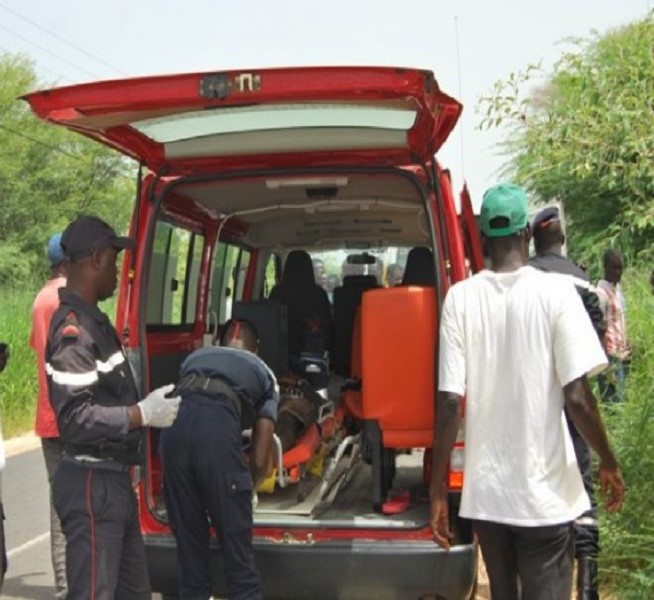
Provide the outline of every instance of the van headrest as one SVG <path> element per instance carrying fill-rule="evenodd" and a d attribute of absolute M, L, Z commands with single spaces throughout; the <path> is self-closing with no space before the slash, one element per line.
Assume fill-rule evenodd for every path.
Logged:
<path fill-rule="evenodd" d="M 287 287 L 307 287 L 315 284 L 313 265 L 310 255 L 305 250 L 294 250 L 289 253 L 285 264 L 281 284 Z"/>
<path fill-rule="evenodd" d="M 435 286 L 435 276 L 433 256 L 431 250 L 425 247 L 413 247 L 408 255 L 401 285 L 412 285 Z"/>

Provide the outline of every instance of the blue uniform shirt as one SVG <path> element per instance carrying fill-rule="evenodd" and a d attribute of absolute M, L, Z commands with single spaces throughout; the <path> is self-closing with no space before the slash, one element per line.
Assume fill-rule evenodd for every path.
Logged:
<path fill-rule="evenodd" d="M 255 419 L 266 418 L 276 422 L 279 399 L 279 390 L 274 374 L 258 356 L 248 351 L 227 347 L 207 347 L 192 352 L 183 362 L 180 369 L 180 378 L 194 372 L 203 377 L 217 377 L 226 382 L 229 386 L 243 401 L 251 404 L 255 415 Z"/>

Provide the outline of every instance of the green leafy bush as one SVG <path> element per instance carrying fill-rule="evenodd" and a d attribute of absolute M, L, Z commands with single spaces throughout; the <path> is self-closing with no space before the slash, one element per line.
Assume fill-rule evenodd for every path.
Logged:
<path fill-rule="evenodd" d="M 626 401 L 604 417 L 625 478 L 626 496 L 623 510 L 616 515 L 601 514 L 601 558 L 602 580 L 609 584 L 617 597 L 627 599 L 654 598 L 654 486 L 654 375 L 654 296 L 648 281 L 651 268 L 630 269 L 625 276 L 625 291 L 628 303 L 628 330 L 634 349 L 632 362 L 627 381 Z"/>

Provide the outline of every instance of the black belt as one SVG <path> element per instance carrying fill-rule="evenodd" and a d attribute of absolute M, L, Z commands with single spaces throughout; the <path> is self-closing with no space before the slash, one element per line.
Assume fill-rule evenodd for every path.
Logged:
<path fill-rule="evenodd" d="M 62 459 L 63 461 L 83 467 L 91 469 L 104 470 L 118 472 L 125 472 L 129 471 L 131 465 L 113 460 L 109 459 L 105 460 L 93 460 L 88 458 L 72 456 L 67 454 L 63 454 Z"/>
<path fill-rule="evenodd" d="M 196 373 L 190 373 L 182 378 L 178 383 L 173 391 L 170 395 L 183 395 L 190 392 L 195 393 L 204 393 L 214 396 L 221 395 L 227 398 L 233 404 L 239 418 L 241 417 L 242 411 L 242 403 L 241 399 L 228 384 L 222 378 L 201 376 Z"/>

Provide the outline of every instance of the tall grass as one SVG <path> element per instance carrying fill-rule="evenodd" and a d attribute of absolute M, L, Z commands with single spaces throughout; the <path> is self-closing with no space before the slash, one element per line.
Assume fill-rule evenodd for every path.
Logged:
<path fill-rule="evenodd" d="M 654 318 L 654 295 L 649 284 L 650 268 L 629 270 L 624 277 L 624 286 L 628 304 L 627 324 L 634 351 L 626 389 L 625 402 L 605 417 L 605 423 L 610 434 L 625 479 L 626 495 L 623 510 L 617 515 L 600 514 L 602 552 L 600 562 L 602 580 L 610 584 L 614 594 L 619 598 L 630 600 L 654 598 Z"/>
<path fill-rule="evenodd" d="M 0 376 L 0 405 L 2 409 L 4 439 L 33 430 L 38 384 L 34 354 L 29 346 L 29 336 L 31 324 L 31 306 L 39 288 L 35 285 L 24 285 L 9 289 L 3 289 L 0 298 L 0 341 L 9 343 L 10 356 L 6 369 Z M 115 314 L 115 297 L 101 303 L 99 307 L 111 317 Z"/>
<path fill-rule="evenodd" d="M 37 290 L 31 286 L 16 286 L 16 289 L 3 289 L 0 295 L 0 340 L 9 344 L 10 356 L 5 370 L 0 376 L 0 404 L 2 408 L 3 429 L 5 438 L 28 431 L 33 427 L 33 423 L 37 392 L 37 379 L 34 355 L 29 346 L 30 318 L 31 306 Z"/>

